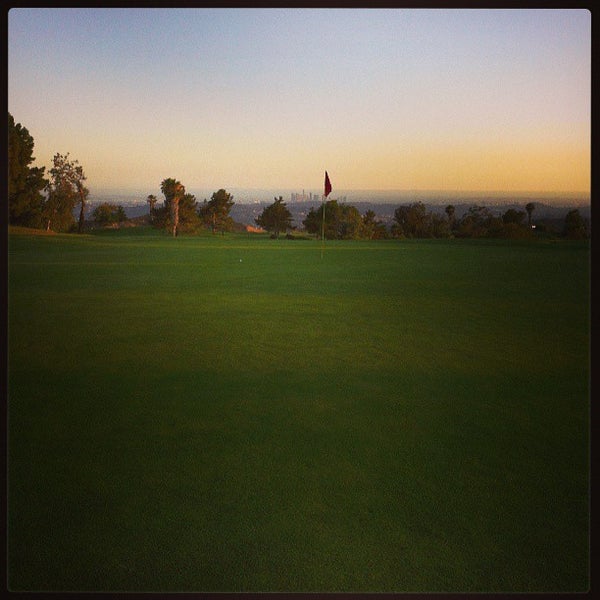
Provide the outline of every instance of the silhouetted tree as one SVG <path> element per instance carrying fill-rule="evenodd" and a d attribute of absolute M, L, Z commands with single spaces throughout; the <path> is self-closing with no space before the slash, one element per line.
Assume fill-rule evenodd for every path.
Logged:
<path fill-rule="evenodd" d="M 508 209 L 502 216 L 502 220 L 505 225 L 511 223 L 519 225 L 523 224 L 523 221 L 525 217 L 525 213 L 522 211 L 518 211 L 514 209 Z"/>
<path fill-rule="evenodd" d="M 358 210 L 352 205 L 341 204 L 336 200 L 329 200 L 324 203 L 325 213 L 324 235 L 326 239 L 358 239 L 363 236 L 363 220 Z M 320 236 L 323 228 L 323 205 L 316 208 L 311 209 L 302 223 L 308 232 Z"/>
<path fill-rule="evenodd" d="M 104 202 L 96 207 L 93 212 L 93 219 L 99 224 L 104 225 L 112 223 L 122 222 L 126 220 L 126 215 L 122 206 L 118 206 L 112 203 Z"/>
<path fill-rule="evenodd" d="M 50 207 L 55 215 L 57 195 L 61 197 L 60 206 L 66 206 L 72 202 L 71 211 L 77 203 L 80 205 L 80 209 L 77 233 L 82 233 L 84 225 L 85 213 L 85 206 L 89 190 L 82 184 L 86 179 L 82 166 L 75 160 L 69 160 L 69 153 L 62 155 L 58 152 L 53 158 L 53 166 L 50 171 L 51 179 L 51 186 L 50 195 L 54 194 L 55 198 Z"/>
<path fill-rule="evenodd" d="M 431 214 L 426 212 L 426 208 L 421 201 L 406 206 L 402 206 L 396 209 L 394 213 L 394 218 L 395 222 L 392 228 L 392 232 L 396 237 L 423 238 L 432 237 L 431 218 Z"/>
<path fill-rule="evenodd" d="M 362 222 L 361 237 L 369 239 L 383 239 L 387 237 L 387 231 L 385 225 L 376 219 L 376 215 L 374 211 L 368 209 L 362 217 Z"/>
<path fill-rule="evenodd" d="M 286 231 L 292 227 L 292 216 L 281 196 L 274 199 L 274 203 L 265 208 L 259 217 L 254 220 L 256 224 L 270 232 L 277 238 L 281 231 Z"/>
<path fill-rule="evenodd" d="M 53 166 L 50 170 L 50 179 L 46 187 L 48 195 L 43 208 L 43 217 L 47 230 L 64 231 L 70 229 L 74 221 L 72 212 L 77 204 L 81 205 L 78 226 L 78 233 L 83 232 L 85 204 L 89 190 L 82 184 L 85 179 L 82 168 L 77 161 L 69 161 L 68 154 L 64 155 L 57 153 L 53 158 Z"/>
<path fill-rule="evenodd" d="M 493 216 L 487 208 L 482 206 L 473 206 L 468 209 L 467 213 L 463 216 L 458 225 L 456 233 L 457 237 L 466 237 L 470 238 L 487 237 L 489 228 L 492 223 Z"/>
<path fill-rule="evenodd" d="M 28 130 L 19 123 L 15 124 L 14 118 L 8 112 L 8 211 L 9 223 L 32 227 L 41 227 L 44 202 L 43 192 L 49 182 L 44 177 L 44 167 L 30 167 L 31 163 L 35 160 L 33 156 L 34 141 Z"/>
<path fill-rule="evenodd" d="M 431 236 L 435 238 L 445 238 L 449 237 L 451 233 L 449 221 L 441 215 L 435 214 L 431 214 L 430 219 L 430 228 Z"/>
<path fill-rule="evenodd" d="M 587 236 L 587 229 L 586 224 L 578 209 L 573 209 L 568 212 L 565 218 L 563 232 L 565 236 L 570 239 L 585 239 Z"/>
<path fill-rule="evenodd" d="M 232 195 L 227 193 L 225 189 L 220 189 L 213 193 L 210 201 L 204 200 L 203 205 L 199 208 L 198 212 L 201 219 L 212 230 L 213 234 L 219 230 L 223 232 L 231 230 L 233 226 L 233 220 L 229 214 L 231 209 L 234 204 Z"/>
<path fill-rule="evenodd" d="M 338 230 L 338 239 L 359 239 L 364 237 L 364 226 L 362 217 L 356 206 L 345 204 L 339 205 Z"/>
<path fill-rule="evenodd" d="M 532 237 L 531 229 L 526 226 L 523 222 L 525 217 L 525 212 L 512 209 L 508 209 L 502 216 L 502 228 L 500 233 L 501 237 L 510 238 L 521 238 Z"/>

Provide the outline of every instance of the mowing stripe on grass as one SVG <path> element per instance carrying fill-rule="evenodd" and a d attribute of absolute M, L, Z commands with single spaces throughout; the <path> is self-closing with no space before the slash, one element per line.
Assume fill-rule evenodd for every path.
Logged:
<path fill-rule="evenodd" d="M 589 245 L 440 242 L 369 244 L 341 243 L 321 261 L 302 248 L 263 239 L 168 239 L 150 232 L 142 243 L 140 236 L 11 236 L 9 248 L 8 571 L 10 590 L 249 592 L 577 592 L 589 588 Z M 231 249 L 245 249 L 252 258 L 239 266 Z"/>

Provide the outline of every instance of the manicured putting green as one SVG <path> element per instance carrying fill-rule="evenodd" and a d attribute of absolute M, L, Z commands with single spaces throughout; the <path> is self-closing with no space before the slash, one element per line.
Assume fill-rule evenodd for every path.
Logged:
<path fill-rule="evenodd" d="M 308 592 L 581 592 L 589 588 L 589 243 L 454 240 L 346 242 L 290 241 L 238 235 L 171 238 L 157 231 L 139 230 L 85 235 L 9 235 L 8 584 L 12 591 Z"/>

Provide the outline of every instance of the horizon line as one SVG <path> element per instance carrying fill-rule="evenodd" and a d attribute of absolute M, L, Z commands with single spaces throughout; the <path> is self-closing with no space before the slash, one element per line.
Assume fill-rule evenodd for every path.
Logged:
<path fill-rule="evenodd" d="M 410 193 L 456 195 L 465 194 L 519 195 L 540 195 L 547 196 L 551 195 L 590 196 L 591 192 L 587 190 L 492 190 L 470 189 L 457 190 L 440 188 L 436 189 L 414 188 L 338 188 L 334 188 L 331 194 L 338 193 Z M 217 189 L 238 190 L 253 192 L 272 192 L 279 189 L 288 192 L 298 193 L 299 187 L 286 187 L 280 186 L 260 187 L 225 186 Z M 101 191 L 114 193 L 119 192 L 137 194 L 144 194 L 148 189 L 137 187 L 99 187 L 95 189 L 96 193 Z M 210 190 L 214 187 L 186 186 L 187 190 Z M 305 194 L 315 194 L 314 190 L 310 188 L 302 188 Z M 95 192 L 90 190 L 92 194 Z"/>

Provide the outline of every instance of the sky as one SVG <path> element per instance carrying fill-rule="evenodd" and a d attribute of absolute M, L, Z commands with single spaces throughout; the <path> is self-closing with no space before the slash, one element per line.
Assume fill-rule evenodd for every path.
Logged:
<path fill-rule="evenodd" d="M 326 169 L 334 189 L 574 192 L 589 193 L 591 128 L 591 13 L 583 9 L 224 9 L 16 8 L 8 13 L 8 109 L 35 139 L 35 165 L 50 168 L 55 153 L 67 154 L 83 166 L 91 193 L 103 190 L 142 190 L 159 195 L 161 180 L 173 176 L 189 189 L 249 188 L 322 189 Z"/>

